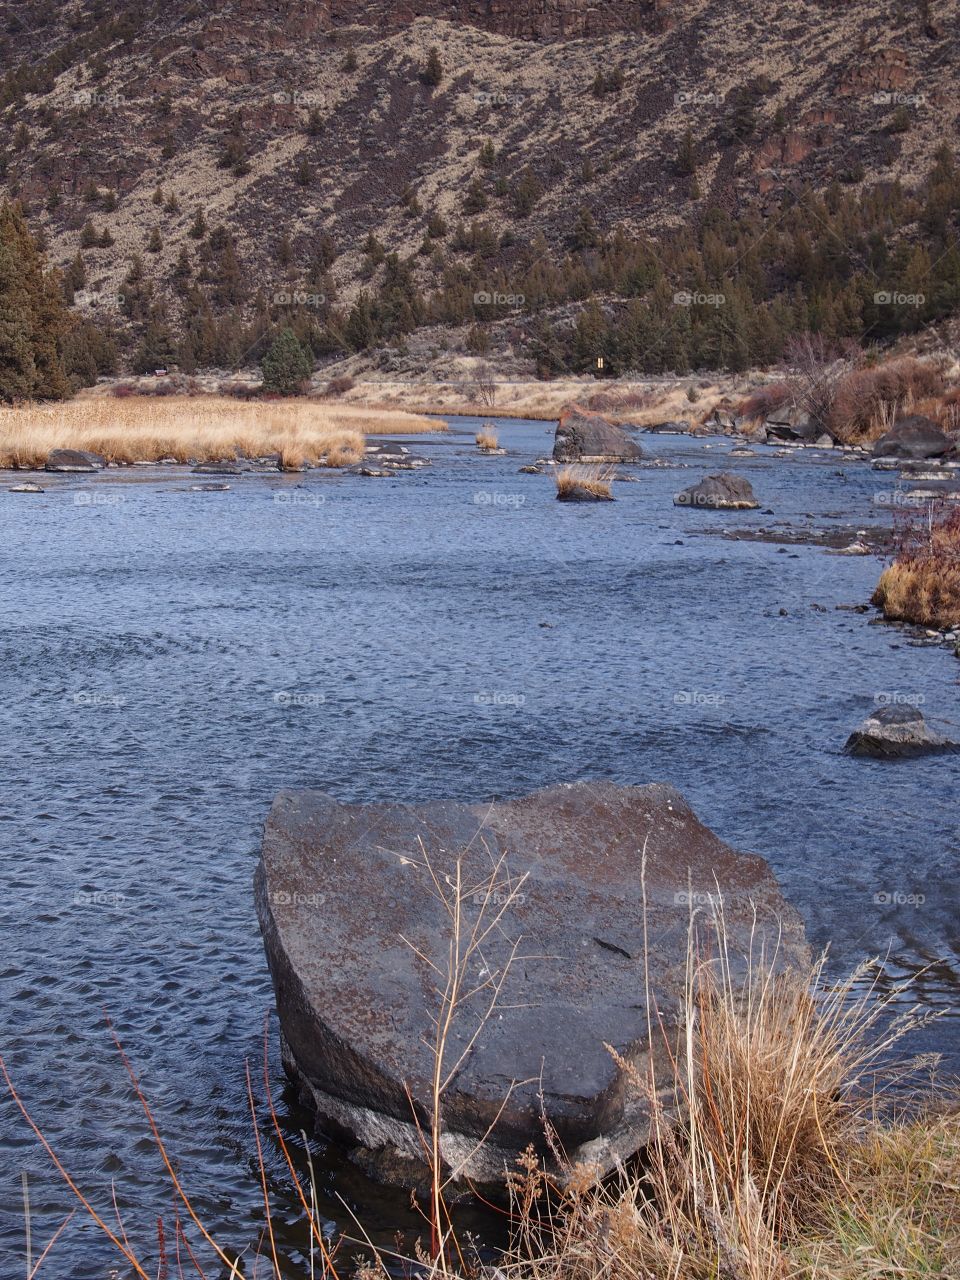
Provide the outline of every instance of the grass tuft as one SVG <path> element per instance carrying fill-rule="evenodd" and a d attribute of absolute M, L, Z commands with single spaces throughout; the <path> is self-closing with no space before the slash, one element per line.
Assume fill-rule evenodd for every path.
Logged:
<path fill-rule="evenodd" d="M 499 447 L 499 441 L 497 433 L 491 424 L 484 424 L 481 430 L 476 433 L 475 440 L 478 449 L 484 452 L 495 452 Z"/>
<path fill-rule="evenodd" d="M 880 608 L 888 619 L 908 622 L 930 628 L 948 629 L 960 623 L 960 510 L 951 510 L 939 516 L 916 521 L 901 536 L 901 545 L 893 564 L 884 569 L 873 597 L 873 603 Z"/>
<path fill-rule="evenodd" d="M 613 471 L 599 466 L 581 466 L 566 466 L 556 473 L 555 478 L 558 498 L 568 498 L 579 491 L 601 499 L 612 499 L 612 489 Z"/>

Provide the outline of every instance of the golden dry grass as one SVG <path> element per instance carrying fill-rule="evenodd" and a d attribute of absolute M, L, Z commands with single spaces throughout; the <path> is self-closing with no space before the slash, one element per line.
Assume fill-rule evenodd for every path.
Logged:
<path fill-rule="evenodd" d="M 41 468 L 52 450 L 62 448 L 88 450 L 102 455 L 107 461 L 125 464 L 173 459 L 180 462 L 281 455 L 284 465 L 322 464 L 337 466 L 353 463 L 363 456 L 365 434 L 411 434 L 445 429 L 445 424 L 416 415 L 395 411 L 389 413 L 295 399 L 249 403 L 223 396 L 183 397 L 80 398 L 60 404 L 0 409 L 0 467 Z"/>
<path fill-rule="evenodd" d="M 597 498 L 612 499 L 612 490 L 613 470 L 595 466 L 581 466 L 566 466 L 556 473 L 555 478 L 558 498 L 565 498 L 579 491 L 585 491 Z"/>
<path fill-rule="evenodd" d="M 497 450 L 499 446 L 499 440 L 497 434 L 491 423 L 485 423 L 480 431 L 478 431 L 475 437 L 475 443 L 480 450 L 486 452 L 491 452 Z"/>
<path fill-rule="evenodd" d="M 960 623 L 960 512 L 951 512 L 925 527 L 921 525 L 911 533 L 909 541 L 892 564 L 884 570 L 873 597 L 873 602 L 890 620 L 905 621 L 931 628 L 948 629 Z"/>

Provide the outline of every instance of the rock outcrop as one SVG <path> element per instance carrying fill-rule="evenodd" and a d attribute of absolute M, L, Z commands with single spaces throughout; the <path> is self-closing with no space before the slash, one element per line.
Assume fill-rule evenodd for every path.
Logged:
<path fill-rule="evenodd" d="M 954 442 L 930 419 L 918 414 L 898 421 L 891 430 L 876 441 L 873 448 L 873 457 L 878 458 L 929 459 L 942 457 L 954 450 Z"/>
<path fill-rule="evenodd" d="M 957 751 L 960 745 L 935 731 L 927 724 L 921 711 L 915 707 L 898 705 L 884 707 L 868 717 L 848 739 L 844 749 L 851 755 L 878 758 L 902 758 L 925 754 Z"/>
<path fill-rule="evenodd" d="M 677 494 L 674 499 L 675 505 L 716 509 L 754 509 L 759 506 L 750 483 L 746 478 L 730 473 L 718 473 L 706 477 L 698 483 Z"/>
<path fill-rule="evenodd" d="M 556 430 L 553 457 L 556 462 L 612 463 L 639 461 L 643 456 L 643 451 L 624 428 L 597 414 L 589 414 L 578 406 L 571 406 L 562 413 Z"/>
<path fill-rule="evenodd" d="M 801 924 L 762 858 L 736 852 L 701 824 L 678 792 L 666 785 L 620 787 L 609 783 L 577 783 L 494 804 L 461 803 L 343 805 L 319 791 L 282 793 L 272 805 L 255 880 L 256 904 L 280 1014 L 283 1060 L 324 1131 L 349 1143 L 364 1166 L 413 1187 L 421 1170 L 421 1128 L 429 1130 L 435 1016 L 445 981 L 452 925 L 445 903 L 461 884 L 461 936 L 500 915 L 479 951 L 470 955 L 464 988 L 482 988 L 453 1018 L 444 1069 L 458 1065 L 444 1097 L 443 1157 L 453 1176 L 496 1185 L 530 1142 L 546 1157 L 544 1114 L 572 1159 L 587 1161 L 599 1176 L 638 1150 L 648 1136 L 648 1103 L 629 1089 L 627 1076 L 605 1044 L 643 1072 L 652 1054 L 666 1084 L 672 1079 L 658 1019 L 668 1028 L 682 998 L 691 910 L 705 949 L 716 922 L 711 907 L 720 892 L 733 966 L 779 937 L 784 964 L 806 957 Z M 494 985 L 503 982 L 494 1016 L 483 1020 Z M 648 969 L 656 1011 L 647 1002 L 643 976 Z"/>
<path fill-rule="evenodd" d="M 88 451 L 69 449 L 53 449 L 47 457 L 44 469 L 50 472 L 77 473 L 90 473 L 103 469 L 106 464 L 104 458 L 98 454 Z"/>

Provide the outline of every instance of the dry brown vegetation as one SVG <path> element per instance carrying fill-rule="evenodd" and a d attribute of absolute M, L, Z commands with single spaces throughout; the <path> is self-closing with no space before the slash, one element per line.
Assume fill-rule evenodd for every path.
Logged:
<path fill-rule="evenodd" d="M 321 464 L 339 466 L 358 461 L 363 455 L 365 434 L 409 434 L 443 429 L 445 424 L 400 411 L 384 412 L 301 400 L 242 402 L 222 396 L 123 399 L 81 398 L 61 404 L 0 409 L 0 466 L 10 468 L 41 468 L 52 450 L 62 448 L 89 450 L 121 465 L 170 459 L 180 462 L 280 455 L 284 465 Z"/>
<path fill-rule="evenodd" d="M 612 482 L 614 474 L 612 469 L 598 466 L 588 466 L 580 465 L 564 467 L 557 472 L 555 476 L 558 497 L 564 497 L 579 491 L 585 491 L 597 498 L 608 499 L 612 498 Z"/>
<path fill-rule="evenodd" d="M 463 904 L 478 894 L 458 863 L 453 875 L 439 876 L 424 853 L 425 865 L 450 915 L 451 939 L 436 938 L 437 1004 L 433 1111 L 422 1134 L 433 1187 L 424 1210 L 430 1237 L 413 1258 L 369 1250 L 357 1273 L 354 1254 L 363 1234 L 330 1246 L 317 1211 L 316 1189 L 294 1164 L 273 1106 L 266 1051 L 261 1072 L 270 1125 L 254 1122 L 266 1221 L 256 1251 L 225 1247 L 208 1233 L 187 1194 L 130 1063 L 123 1057 L 180 1207 L 175 1228 L 187 1274 L 205 1274 L 194 1254 L 209 1251 L 235 1280 L 262 1274 L 285 1280 L 275 1238 L 263 1151 L 267 1139 L 281 1150 L 310 1235 L 310 1274 L 329 1280 L 385 1280 L 400 1273 L 430 1280 L 735 1280 L 952 1280 L 960 1271 L 960 1106 L 903 1090 L 920 1063 L 894 1063 L 896 1042 L 926 1019 L 903 1004 L 904 987 L 888 988 L 878 965 L 865 964 L 841 984 L 827 982 L 822 962 L 790 970 L 777 953 L 735 957 L 728 949 L 721 902 L 691 918 L 685 984 L 678 1021 L 660 1019 L 648 977 L 645 982 L 649 1037 L 665 1044 L 671 1079 L 658 1078 L 654 1068 L 621 1063 L 629 1086 L 648 1102 L 652 1132 L 644 1159 L 599 1186 L 589 1168 L 569 1165 L 548 1126 L 549 1165 L 528 1150 L 510 1181 L 511 1244 L 496 1266 L 479 1267 L 467 1242 L 458 1240 L 444 1194 L 453 1175 L 443 1160 L 443 1099 L 471 1046 L 482 1033 L 509 979 L 514 953 L 481 987 L 465 1032 L 461 1018 L 474 992 L 471 961 L 524 882 L 511 880 L 502 859 L 492 859 L 485 901 L 497 901 L 471 928 L 464 924 Z M 111 1240 L 139 1280 L 153 1280 L 158 1266 L 131 1242 L 120 1219 L 87 1200 L 34 1123 L 0 1059 L 0 1067 L 15 1102 L 80 1204 Z M 247 1066 L 248 1105 L 255 1119 L 258 1105 Z M 885 1095 L 900 1097 L 898 1111 Z"/>
<path fill-rule="evenodd" d="M 895 419 L 917 413 L 939 417 L 939 398 L 945 389 L 939 368 L 928 362 L 908 357 L 849 371 L 836 382 L 829 407 L 826 425 L 831 434 L 842 443 L 867 443 L 876 439 L 891 427 Z"/>
<path fill-rule="evenodd" d="M 482 428 L 475 436 L 475 442 L 478 448 L 484 452 L 495 452 L 499 447 L 499 439 L 493 424 L 485 423 Z"/>
<path fill-rule="evenodd" d="M 915 521 L 901 538 L 901 547 L 893 563 L 884 570 L 872 600 L 889 619 L 914 623 L 927 627 L 947 629 L 960 624 L 960 511 L 955 510 L 922 520 Z"/>

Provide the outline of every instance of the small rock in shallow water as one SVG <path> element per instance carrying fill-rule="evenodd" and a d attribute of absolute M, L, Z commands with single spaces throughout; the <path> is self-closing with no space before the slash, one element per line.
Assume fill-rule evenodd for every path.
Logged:
<path fill-rule="evenodd" d="M 197 484 L 191 486 L 191 491 L 198 492 L 222 492 L 231 490 L 228 484 L 207 483 L 209 484 Z"/>
<path fill-rule="evenodd" d="M 957 751 L 960 745 L 931 729 L 917 707 L 897 705 L 884 707 L 873 714 L 848 738 L 845 749 L 848 754 L 876 758 L 901 758 L 925 754 Z"/>
<path fill-rule="evenodd" d="M 46 491 L 38 484 L 34 482 L 25 482 L 10 488 L 9 492 L 14 493 L 42 493 Z"/>
<path fill-rule="evenodd" d="M 749 481 L 744 477 L 726 472 L 706 476 L 698 483 L 676 495 L 674 499 L 674 505 L 711 509 L 755 509 L 759 506 Z"/>

